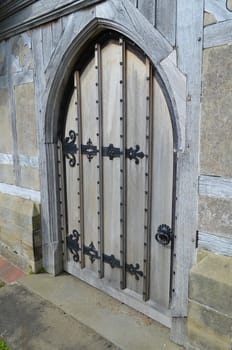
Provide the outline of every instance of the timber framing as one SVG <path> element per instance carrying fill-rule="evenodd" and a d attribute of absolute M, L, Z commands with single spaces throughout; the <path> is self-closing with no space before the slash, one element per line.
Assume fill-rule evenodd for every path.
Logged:
<path fill-rule="evenodd" d="M 172 339 L 180 344 L 186 344 L 186 319 L 188 311 L 188 295 L 189 271 L 195 261 L 195 235 L 197 227 L 200 129 L 200 103 L 203 33 L 203 20 L 204 0 L 189 2 L 184 0 L 170 1 L 175 11 L 174 19 L 168 28 L 164 25 L 165 21 L 156 21 L 158 14 L 154 14 L 155 10 L 163 11 L 162 2 L 159 0 L 160 7 L 154 8 L 150 20 L 143 15 L 141 2 L 125 0 L 75 0 L 57 0 L 51 1 L 39 0 L 7 18 L 0 23 L 0 39 L 6 39 L 30 29 L 37 28 L 32 31 L 32 43 L 35 65 L 35 75 L 36 113 L 40 154 L 41 188 L 42 222 L 43 248 L 44 265 L 47 271 L 56 275 L 63 271 L 59 199 L 58 164 L 58 156 L 60 109 L 60 103 L 70 76 L 74 69 L 76 61 L 90 40 L 105 30 L 113 30 L 130 39 L 144 51 L 155 67 L 162 82 L 172 118 L 175 143 L 176 171 L 177 171 L 174 221 L 175 237 L 173 272 L 174 270 L 171 312 L 172 321 L 171 326 Z M 53 29 L 48 26 L 40 28 L 40 25 L 59 19 L 64 16 L 56 25 L 60 25 L 59 37 L 54 46 L 51 47 L 52 40 L 42 40 L 50 35 Z M 168 19 L 170 9 L 164 13 Z"/>
<path fill-rule="evenodd" d="M 211 25 L 205 27 L 204 32 L 204 48 L 208 48 L 216 46 L 231 44 L 232 42 L 232 20 L 228 20 L 224 22 L 221 22 Z"/>
<path fill-rule="evenodd" d="M 19 1 L 17 7 L 13 10 L 12 2 L 16 3 L 14 1 L 8 2 L 8 5 L 6 5 L 6 9 L 3 12 L 3 8 L 4 2 L 0 7 L 0 41 L 5 40 L 11 37 L 46 23 L 56 20 L 61 17 L 77 11 L 103 1 L 104 0 L 62 0 L 50 1 L 42 0 L 38 1 L 32 0 Z"/>
<path fill-rule="evenodd" d="M 38 0 L 22 0 L 18 1 L 6 0 L 1 0 L 0 3 L 0 21 L 1 21 L 10 16 L 18 12 L 28 6 L 37 1 Z"/>

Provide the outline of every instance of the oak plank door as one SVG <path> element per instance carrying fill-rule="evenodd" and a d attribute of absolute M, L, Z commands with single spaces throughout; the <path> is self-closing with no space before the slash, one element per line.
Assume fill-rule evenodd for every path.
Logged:
<path fill-rule="evenodd" d="M 173 210 L 173 131 L 168 107 L 155 70 L 150 61 L 136 46 L 121 38 L 112 38 L 94 43 L 88 58 L 74 73 L 74 85 L 68 108 L 63 141 L 64 176 L 63 187 L 65 209 L 63 214 L 65 218 L 64 237 L 64 270 L 78 277 L 163 323 L 170 326 L 170 303 L 172 252 L 172 235 L 171 231 Z"/>

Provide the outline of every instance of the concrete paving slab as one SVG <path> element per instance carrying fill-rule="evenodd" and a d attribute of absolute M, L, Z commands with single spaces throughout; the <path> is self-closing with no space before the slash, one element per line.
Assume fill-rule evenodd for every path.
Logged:
<path fill-rule="evenodd" d="M 48 274 L 41 274 L 37 275 L 30 275 L 19 282 L 35 293 L 59 307 L 65 312 L 89 327 L 119 347 L 124 350 L 183 350 L 183 348 L 173 343 L 169 340 L 170 331 L 165 327 L 107 295 L 70 275 L 64 274 L 54 277 Z"/>
<path fill-rule="evenodd" d="M 12 350 L 104 350 L 120 350 L 118 348 L 95 332 L 68 315 L 62 310 L 56 307 L 52 304 L 33 293 L 23 286 L 16 282 L 0 289 L 0 338 L 3 338 Z"/>

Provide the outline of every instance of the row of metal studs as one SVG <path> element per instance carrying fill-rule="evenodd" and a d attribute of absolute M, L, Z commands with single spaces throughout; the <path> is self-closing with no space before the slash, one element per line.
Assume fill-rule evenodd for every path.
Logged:
<path fill-rule="evenodd" d="M 126 211 L 127 195 L 126 182 L 127 172 L 125 152 L 124 151 L 120 159 L 120 256 L 121 264 L 122 268 L 120 272 L 120 288 L 122 289 L 126 288 L 126 233 L 127 229 L 126 218 Z M 119 42 L 121 49 L 120 72 L 120 149 L 125 151 L 126 145 L 127 126 L 126 115 L 126 79 L 125 75 L 126 63 L 126 55 L 125 42 L 120 37 Z"/>
<path fill-rule="evenodd" d="M 68 233 L 66 225 L 67 223 L 66 218 L 65 203 L 65 199 L 64 186 L 62 174 L 64 173 L 63 171 L 62 152 L 62 148 L 61 143 L 59 140 L 57 145 L 58 155 L 58 177 L 59 195 L 59 199 L 60 219 L 60 224 L 62 241 L 63 245 L 62 249 L 62 254 L 65 260 L 67 252 L 66 248 L 66 244 L 65 235 L 65 229 Z"/>
<path fill-rule="evenodd" d="M 80 259 L 81 268 L 85 268 L 84 242 L 84 217 L 83 194 L 83 166 L 81 156 L 81 152 L 77 152 L 77 165 L 78 173 L 77 177 L 78 185 L 78 209 L 79 213 L 78 218 L 78 222 L 80 229 L 80 234 L 81 254 L 81 261 Z M 77 118 L 76 116 L 77 128 L 77 134 L 78 146 L 79 150 L 81 150 L 82 140 L 82 132 L 81 109 L 81 101 L 80 80 L 80 76 L 79 71 L 76 71 L 74 77 L 74 87 L 76 94 L 76 103 L 75 101 L 76 106 Z"/>
<path fill-rule="evenodd" d="M 145 202 L 144 225 L 144 265 L 143 272 L 144 270 L 143 293 L 143 298 L 145 301 L 149 299 L 150 289 L 150 275 L 151 235 L 151 208 L 152 186 L 152 130 L 153 126 L 152 97 L 152 69 L 151 64 L 148 58 L 146 58 L 146 144 L 145 175 Z"/>
<path fill-rule="evenodd" d="M 104 277 L 104 263 L 103 259 L 104 249 L 104 205 L 103 182 L 103 158 L 102 154 L 103 138 L 102 103 L 102 78 L 101 55 L 101 49 L 99 44 L 95 44 L 95 60 L 96 80 L 95 78 L 96 84 L 96 122 L 97 120 L 96 127 L 96 136 L 98 137 L 99 151 L 97 156 L 98 164 L 97 163 L 98 175 L 97 185 L 98 191 L 97 197 L 98 203 L 97 202 L 98 207 L 97 211 L 98 217 L 98 250 L 100 258 L 98 261 L 98 277 L 100 278 Z"/>

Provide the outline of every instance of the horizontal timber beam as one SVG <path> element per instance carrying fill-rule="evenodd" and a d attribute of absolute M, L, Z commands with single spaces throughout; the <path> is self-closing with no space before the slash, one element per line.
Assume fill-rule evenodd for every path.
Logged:
<path fill-rule="evenodd" d="M 54 0 L 50 1 L 46 0 L 41 0 L 35 2 L 16 13 L 6 18 L 0 22 L 0 41 L 4 40 L 38 26 L 57 19 L 61 17 L 77 11 L 81 9 L 95 4 L 105 0 Z"/>
<path fill-rule="evenodd" d="M 232 180 L 231 178 L 227 178 L 211 176 L 203 176 L 203 175 L 199 177 L 199 194 L 205 196 L 213 197 L 217 198 L 232 199 Z"/>
<path fill-rule="evenodd" d="M 221 22 L 207 26 L 204 29 L 204 48 L 208 48 L 222 45 L 231 44 L 232 42 L 232 20 L 226 20 L 228 21 Z"/>
<path fill-rule="evenodd" d="M 232 256 L 232 239 L 221 236 L 217 236 L 214 234 L 203 232 L 200 231 L 198 235 L 198 247 L 201 248 L 220 254 L 228 256 Z"/>
<path fill-rule="evenodd" d="M 8 194 L 14 196 L 20 197 L 25 199 L 29 199 L 33 201 L 40 202 L 40 191 L 33 190 L 18 186 L 2 183 L 0 183 L 0 193 Z"/>

